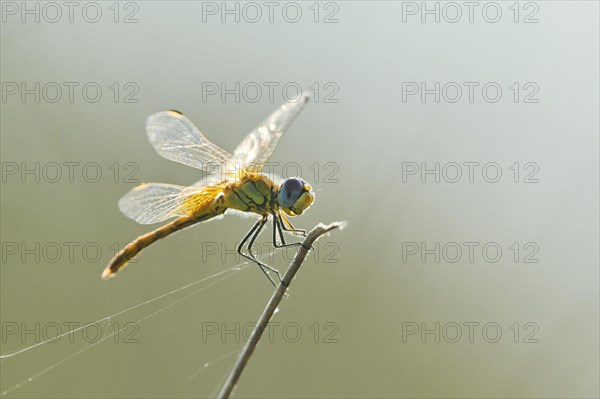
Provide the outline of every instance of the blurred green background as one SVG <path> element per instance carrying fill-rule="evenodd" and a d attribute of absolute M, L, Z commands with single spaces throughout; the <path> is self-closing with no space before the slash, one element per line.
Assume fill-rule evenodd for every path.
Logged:
<path fill-rule="evenodd" d="M 272 157 L 276 174 L 301 174 L 317 191 L 315 204 L 293 223 L 307 229 L 319 222 L 347 220 L 350 226 L 321 239 L 312 258 L 304 264 L 278 314 L 269 337 L 257 348 L 234 395 L 240 397 L 598 397 L 598 87 L 598 2 L 477 2 L 470 22 L 468 6 L 429 2 L 329 2 L 265 3 L 135 1 L 74 4 L 71 23 L 67 5 L 2 2 L 1 236 L 2 246 L 1 289 L 2 355 L 22 350 L 77 325 L 104 320 L 90 328 L 1 360 L 1 390 L 9 397 L 204 397 L 214 395 L 234 362 L 236 352 L 270 295 L 271 286 L 253 265 L 157 298 L 242 263 L 231 252 L 253 222 L 235 217 L 191 228 L 154 245 L 112 281 L 102 282 L 99 275 L 117 247 L 154 227 L 138 225 L 120 214 L 116 201 L 139 182 L 154 181 L 188 185 L 201 178 L 199 171 L 160 158 L 147 141 L 144 129 L 146 116 L 171 107 L 185 113 L 212 141 L 230 151 L 264 118 L 300 87 L 313 93 L 313 100 L 289 130 Z M 283 269 L 287 258 L 277 251 L 268 261 Z M 439 99 L 409 90 L 434 89 L 437 81 Z M 440 178 L 420 172 L 439 163 Z M 479 162 L 470 183 L 465 163 Z M 271 236 L 267 231 L 259 238 L 264 251 Z M 454 102 L 456 86 L 462 88 L 462 97 Z M 462 177 L 453 183 L 457 163 Z M 483 164 L 494 166 L 482 175 Z"/>

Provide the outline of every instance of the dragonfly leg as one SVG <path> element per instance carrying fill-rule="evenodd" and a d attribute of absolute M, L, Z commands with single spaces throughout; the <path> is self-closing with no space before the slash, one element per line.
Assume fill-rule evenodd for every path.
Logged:
<path fill-rule="evenodd" d="M 284 224 L 281 219 L 280 215 L 273 214 L 273 243 L 274 247 L 279 248 L 297 246 L 303 246 L 303 242 L 286 243 L 284 236 L 283 231 L 292 231 L 287 229 L 286 229 Z M 276 235 L 276 231 L 278 232 L 280 239 L 281 244 L 277 243 Z M 305 237 L 305 231 L 303 230 L 296 229 L 296 231 L 300 231 L 304 233 Z M 314 247 L 309 248 L 314 250 Z"/>
<path fill-rule="evenodd" d="M 284 231 L 292 232 L 293 233 L 306 237 L 306 231 L 302 229 L 296 229 L 287 218 L 280 213 L 278 215 L 279 222 Z"/>
<path fill-rule="evenodd" d="M 237 251 L 240 255 L 247 259 L 252 261 L 258 265 L 261 270 L 273 285 L 274 287 L 278 286 L 268 273 L 267 270 L 274 272 L 278 277 L 281 282 L 281 276 L 277 270 L 265 264 L 256 258 L 256 257 L 252 252 L 252 247 L 255 241 L 266 222 L 268 218 L 264 217 L 258 221 L 246 235 L 243 239 L 238 246 Z M 247 253 L 243 253 L 243 249 L 247 241 L 250 240 L 247 247 Z"/>
<path fill-rule="evenodd" d="M 285 238 L 276 214 L 274 213 L 272 214 L 273 220 L 273 235 L 272 239 L 273 245 L 275 248 L 279 248 L 286 245 Z M 281 243 L 281 245 L 277 243 L 277 234 L 279 234 L 279 239 Z"/>

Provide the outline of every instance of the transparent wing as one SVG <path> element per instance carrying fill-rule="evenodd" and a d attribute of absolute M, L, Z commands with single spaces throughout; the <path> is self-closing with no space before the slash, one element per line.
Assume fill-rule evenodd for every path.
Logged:
<path fill-rule="evenodd" d="M 134 188 L 122 197 L 118 203 L 119 208 L 124 215 L 141 224 L 150 224 L 160 222 L 175 216 L 185 216 L 177 211 L 186 197 L 183 194 L 186 187 L 176 185 L 159 183 L 145 183 Z"/>
<path fill-rule="evenodd" d="M 239 164 L 244 169 L 251 172 L 259 172 L 270 157 L 284 133 L 304 108 L 310 97 L 309 92 L 303 92 L 299 99 L 294 102 L 288 102 L 284 104 L 267 118 L 242 141 L 235 150 L 231 164 L 235 165 Z"/>
<path fill-rule="evenodd" d="M 122 197 L 118 203 L 119 208 L 124 215 L 141 224 L 151 224 L 163 221 L 173 217 L 188 216 L 201 209 L 208 204 L 212 203 L 222 189 L 222 187 L 218 186 L 202 187 L 198 186 L 187 187 L 169 184 L 159 183 L 145 183 L 134 188 Z"/>
<path fill-rule="evenodd" d="M 212 185 L 216 185 L 222 182 L 226 179 L 226 175 L 222 174 L 208 174 L 204 176 L 198 181 L 196 182 L 191 186 L 200 187 Z"/>
<path fill-rule="evenodd" d="M 233 156 L 207 139 L 193 124 L 190 120 L 178 111 L 164 111 L 149 116 L 146 125 L 146 131 L 149 140 L 159 155 L 167 159 L 211 173 L 216 173 L 223 168 L 227 168 Z"/>

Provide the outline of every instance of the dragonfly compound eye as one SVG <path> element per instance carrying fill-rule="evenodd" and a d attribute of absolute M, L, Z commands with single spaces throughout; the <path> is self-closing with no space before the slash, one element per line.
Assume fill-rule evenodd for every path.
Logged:
<path fill-rule="evenodd" d="M 298 178 L 289 178 L 284 181 L 280 187 L 278 195 L 278 202 L 281 208 L 289 215 L 294 216 L 299 215 L 312 204 L 314 200 L 314 196 L 311 192 L 311 187 L 304 181 Z"/>

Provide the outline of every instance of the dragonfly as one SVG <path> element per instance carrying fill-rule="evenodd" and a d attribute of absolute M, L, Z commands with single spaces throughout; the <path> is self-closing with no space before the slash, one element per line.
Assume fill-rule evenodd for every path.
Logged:
<path fill-rule="evenodd" d="M 167 159 L 204 171 L 207 176 L 192 186 L 184 186 L 162 183 L 144 183 L 132 189 L 119 200 L 118 207 L 124 215 L 140 224 L 153 224 L 176 218 L 148 233 L 137 237 L 118 252 L 103 271 L 102 278 L 106 280 L 112 277 L 142 250 L 157 241 L 187 227 L 224 215 L 226 211 L 235 211 L 258 215 L 258 220 L 243 238 L 237 247 L 237 252 L 246 259 L 257 264 L 272 284 L 277 285 L 268 272 L 274 272 L 281 282 L 281 277 L 278 271 L 259 260 L 253 251 L 254 243 L 270 217 L 273 224 L 272 242 L 275 248 L 303 245 L 299 242 L 286 243 L 284 232 L 306 237 L 305 231 L 294 227 L 288 218 L 300 215 L 314 202 L 315 197 L 310 185 L 299 177 L 289 177 L 279 184 L 261 172 L 285 132 L 304 108 L 310 97 L 306 91 L 294 101 L 287 101 L 247 135 L 231 154 L 208 140 L 192 122 L 179 111 L 171 110 L 155 113 L 147 118 L 146 129 L 148 139 L 158 154 Z"/>

